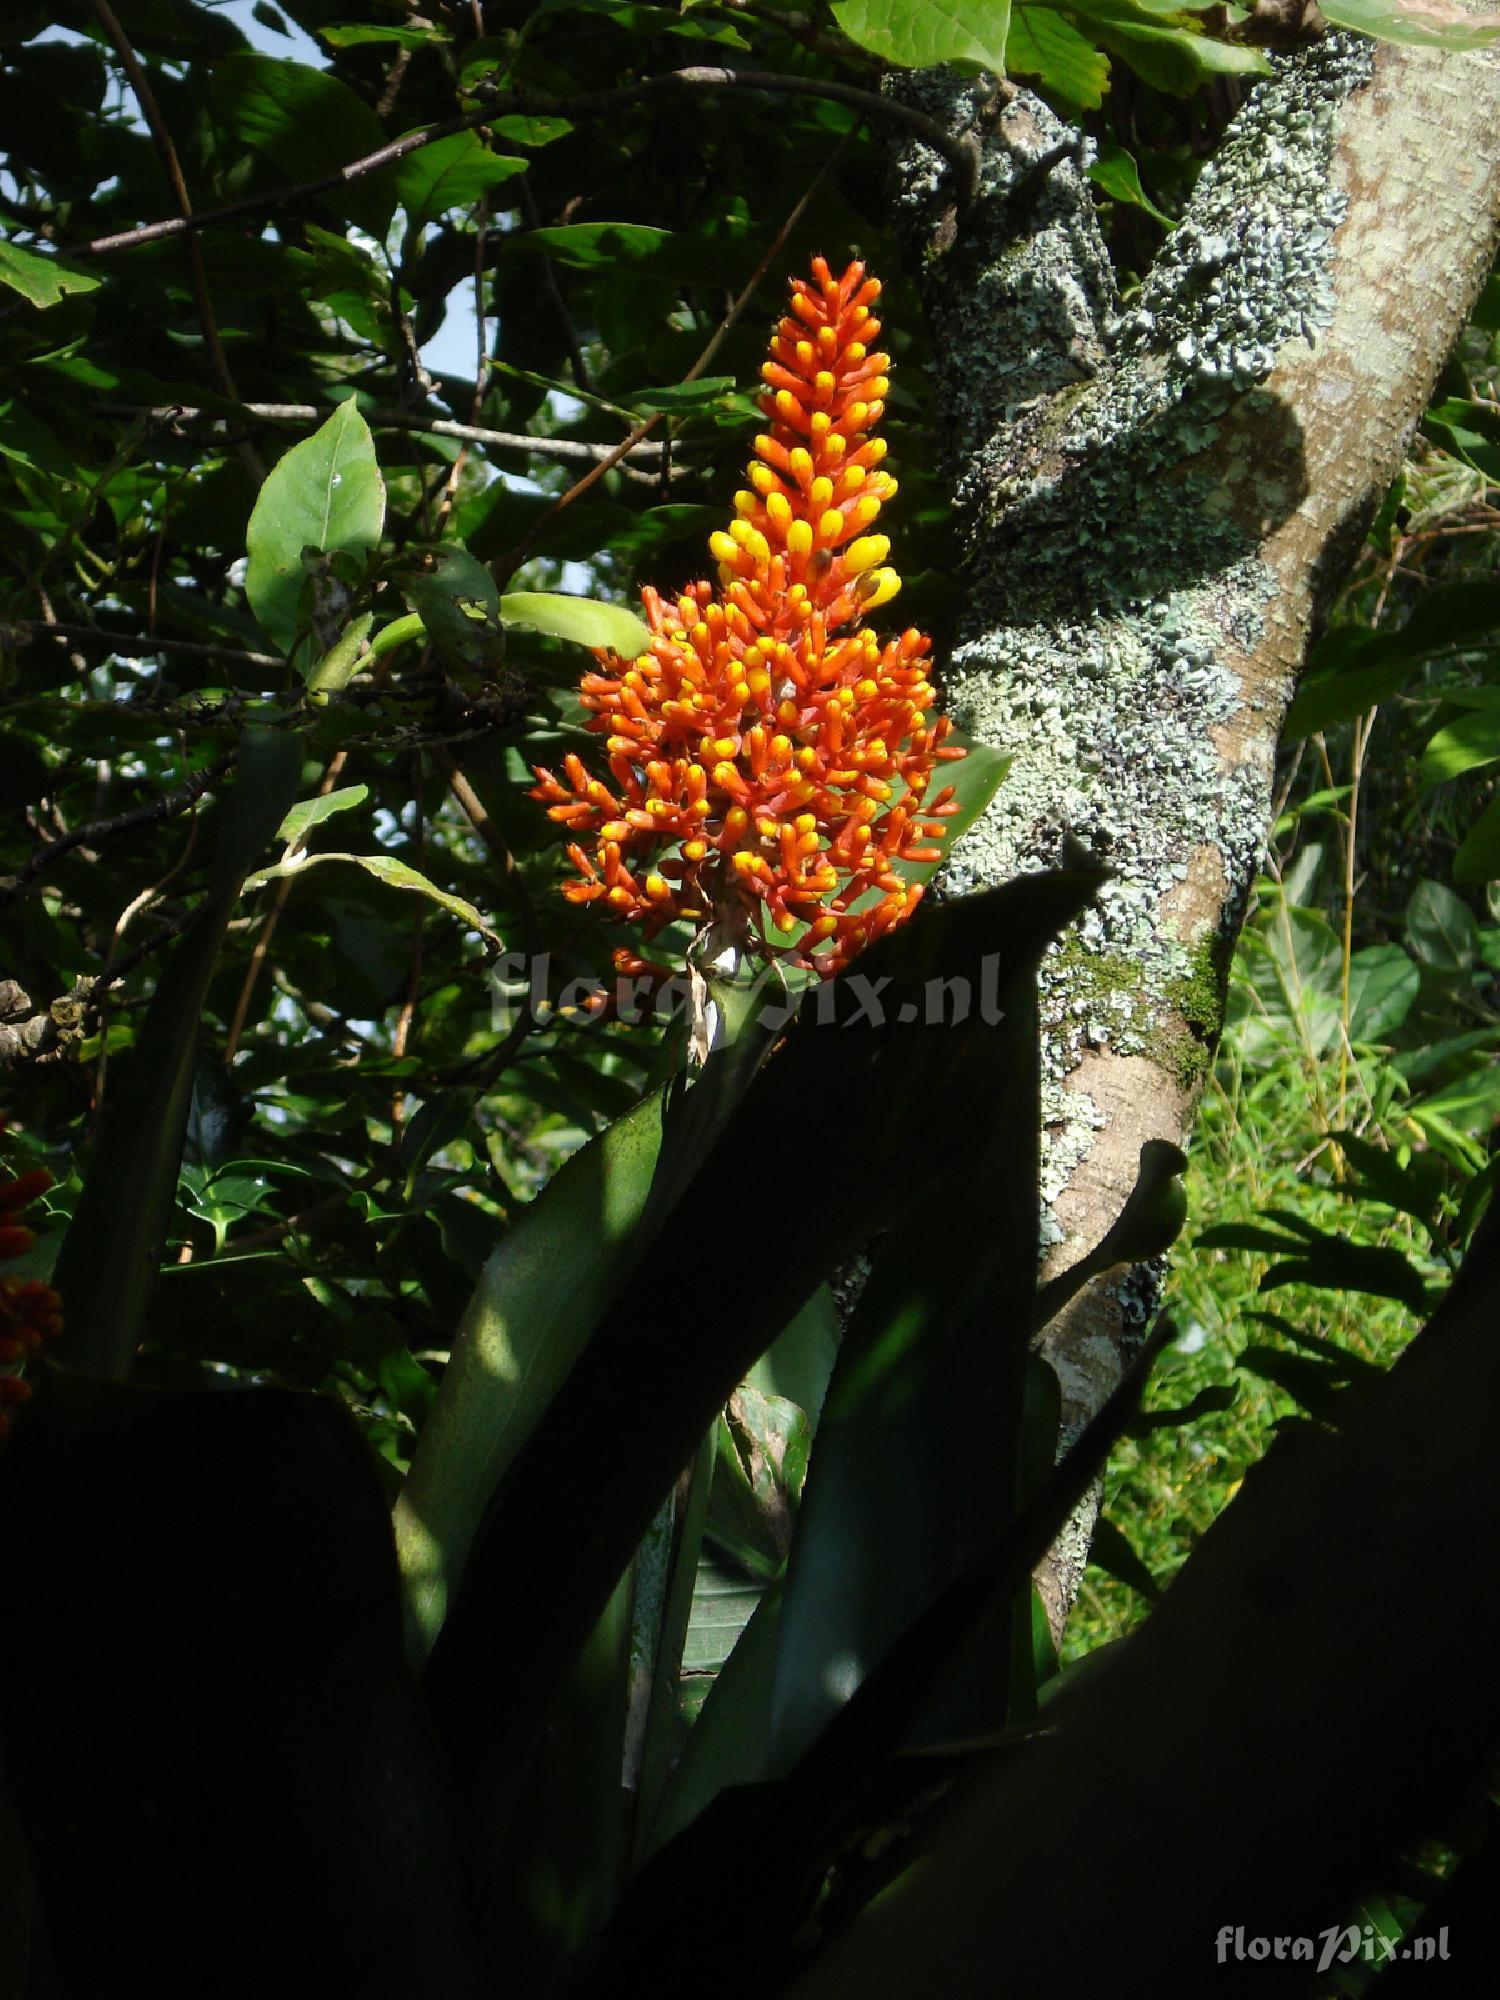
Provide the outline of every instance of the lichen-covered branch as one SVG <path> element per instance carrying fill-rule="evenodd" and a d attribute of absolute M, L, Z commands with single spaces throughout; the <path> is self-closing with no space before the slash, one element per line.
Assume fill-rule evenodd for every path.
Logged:
<path fill-rule="evenodd" d="M 888 86 L 983 143 L 980 195 L 965 214 L 950 206 L 937 153 L 907 143 L 895 158 L 896 197 L 935 329 L 951 476 L 968 532 L 967 600 L 946 685 L 955 720 L 1016 760 L 991 811 L 958 848 L 946 876 L 954 892 L 1055 863 L 1068 839 L 1084 842 L 1115 871 L 1098 904 L 1044 966 L 1044 1235 L 1053 1269 L 1067 1266 L 1104 1232 L 1124 1204 L 1144 1140 L 1183 1138 L 1219 1023 L 1224 972 L 1268 828 L 1271 770 L 1282 718 L 1309 639 L 1353 556 L 1493 258 L 1500 233 L 1500 56 L 1384 46 L 1334 34 L 1276 64 L 1237 116 L 1129 311 L 1120 312 L 1076 138 L 1039 101 L 933 70 Z M 1044 1337 L 1075 1431 L 1111 1388 L 1155 1290 L 1150 1272 L 1088 1286 Z M 1042 1580 L 1056 1626 L 1070 1605 L 1092 1523 L 1082 1519 Z"/>

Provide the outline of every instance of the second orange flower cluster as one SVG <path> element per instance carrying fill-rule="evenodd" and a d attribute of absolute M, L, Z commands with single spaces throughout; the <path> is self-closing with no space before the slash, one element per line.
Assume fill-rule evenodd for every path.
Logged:
<path fill-rule="evenodd" d="M 944 744 L 948 721 L 929 714 L 937 697 L 924 667 L 931 641 L 913 629 L 883 643 L 862 622 L 900 589 L 885 536 L 868 532 L 897 484 L 882 468 L 886 444 L 873 434 L 884 410 L 889 359 L 873 348 L 881 327 L 871 310 L 881 286 L 856 261 L 838 279 L 815 257 L 810 280 L 792 280 L 790 309 L 772 337 L 761 408 L 768 421 L 728 530 L 710 537 L 720 584 L 696 583 L 670 602 L 648 587 L 641 592 L 652 645 L 632 662 L 606 653 L 580 686 L 592 730 L 605 736 L 610 784 L 590 774 L 576 754 L 565 758 L 563 779 L 542 768 L 535 794 L 575 837 L 567 850 L 579 876 L 564 893 L 641 927 L 647 941 L 679 918 L 829 975 L 913 911 L 921 893 L 896 864 L 937 859 L 942 822 L 957 810 L 950 787 L 926 797 L 936 762 L 964 754 Z M 658 970 L 626 947 L 615 958 L 624 971 Z"/>

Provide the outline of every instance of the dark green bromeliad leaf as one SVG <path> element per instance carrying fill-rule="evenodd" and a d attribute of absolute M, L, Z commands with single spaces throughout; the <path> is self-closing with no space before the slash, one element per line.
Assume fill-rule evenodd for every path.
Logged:
<path fill-rule="evenodd" d="M 0 1458 L 0 1502 L 7 1525 L 0 1561 L 15 1698 L 4 1713 L 6 1780 L 34 1865 L 39 1901 L 34 1927 L 63 1992 L 138 1995 L 211 1991 L 232 2000 L 257 1994 L 469 1997 L 486 1993 L 429 1731 L 401 1653 L 396 1577 L 384 1500 L 367 1448 L 335 1402 L 276 1390 L 177 1392 L 102 1383 L 50 1371 Z"/>
<path fill-rule="evenodd" d="M 289 60 L 248 53 L 233 55 L 214 64 L 211 87 L 214 106 L 236 136 L 260 153 L 286 185 L 337 175 L 346 165 L 377 150 L 387 138 L 376 115 L 348 85 L 317 67 Z M 394 207 L 390 176 L 382 174 L 336 184 L 320 197 L 328 206 L 383 240 Z"/>
<path fill-rule="evenodd" d="M 464 1767 L 475 1837 L 502 1805 L 502 1773 L 521 1771 L 534 1743 L 535 1703 L 581 1642 L 694 1446 L 749 1366 L 833 1266 L 909 1201 L 911 1133 L 930 1133 L 948 1172 L 959 1177 L 992 1143 L 991 1119 L 975 1087 L 989 1060 L 982 1038 L 927 1018 L 942 980 L 966 980 L 972 1003 L 1028 977 L 1044 945 L 1088 899 L 1099 877 L 1081 873 L 1028 878 L 996 892 L 940 907 L 863 955 L 855 968 L 808 997 L 785 1045 L 729 1114 L 713 1151 L 678 1199 L 670 1224 L 674 1243 L 724 1244 L 725 1188 L 738 1185 L 742 1161 L 779 1158 L 778 1206 L 804 1220 L 752 1286 L 735 1279 L 731 1260 L 690 1322 L 661 1309 L 657 1271 L 649 1257 L 629 1277 L 491 1506 L 425 1680 L 440 1728 Z M 787 1149 L 785 1134 L 805 1129 L 809 1104 L 838 1106 L 838 1154 L 853 1170 L 830 1176 L 817 1148 Z M 600 1511 L 589 1497 L 607 1465 L 611 1506 Z M 516 1643 L 519 1606 L 527 1643 Z M 577 1467 L 595 1468 L 580 1485 Z"/>

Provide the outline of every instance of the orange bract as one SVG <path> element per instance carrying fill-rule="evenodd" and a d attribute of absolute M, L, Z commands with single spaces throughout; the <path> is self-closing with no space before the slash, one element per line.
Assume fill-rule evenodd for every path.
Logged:
<path fill-rule="evenodd" d="M 611 918 L 641 923 L 646 940 L 681 918 L 829 975 L 914 911 L 922 890 L 897 872 L 896 862 L 936 860 L 943 821 L 957 810 L 950 787 L 926 797 L 936 762 L 964 754 L 944 744 L 948 720 L 930 715 L 936 696 L 924 665 L 931 641 L 913 629 L 882 643 L 863 621 L 899 591 L 886 537 L 868 532 L 897 484 L 881 467 L 887 447 L 873 433 L 884 411 L 889 357 L 872 349 L 881 329 L 871 310 L 881 288 L 856 261 L 837 279 L 817 257 L 809 280 L 793 279 L 790 311 L 774 330 L 760 406 L 768 420 L 729 529 L 709 538 L 720 582 L 696 582 L 670 603 L 649 587 L 641 593 L 652 645 L 632 662 L 605 652 L 580 686 L 591 730 L 605 736 L 611 786 L 569 754 L 562 779 L 539 767 L 535 794 L 575 837 L 568 850 L 580 878 L 564 885 L 572 901 L 598 903 Z M 627 972 L 651 970 L 636 952 L 622 948 L 615 960 Z M 762 911 L 787 943 L 760 944 Z"/>

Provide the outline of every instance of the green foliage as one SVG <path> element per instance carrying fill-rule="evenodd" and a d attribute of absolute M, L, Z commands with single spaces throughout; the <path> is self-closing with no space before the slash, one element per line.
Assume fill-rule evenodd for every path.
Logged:
<path fill-rule="evenodd" d="M 947 0 L 941 5 L 915 5 L 912 0 L 835 0 L 833 11 L 838 24 L 851 39 L 888 62 L 918 69 L 944 63 L 975 65 L 999 74 L 1004 72 L 1009 11 L 1006 0 Z"/>
<path fill-rule="evenodd" d="M 245 592 L 250 606 L 266 635 L 289 655 L 311 634 L 330 643 L 343 623 L 351 586 L 381 538 L 387 499 L 369 427 L 352 401 L 344 401 L 317 433 L 285 452 L 261 489 L 247 525 Z M 307 556 L 344 556 L 354 568 L 340 576 L 331 564 L 309 566 Z"/>
<path fill-rule="evenodd" d="M 1061 1391 L 1028 1343 L 1087 1276 L 1163 1252 L 1183 1222 L 1183 1156 L 1153 1144 L 1115 1230 L 1038 1291 L 1034 966 L 1098 887 L 1092 872 L 1041 876 L 927 910 L 821 991 L 699 972 L 722 1033 L 706 1067 L 685 1069 L 686 1026 L 614 978 L 606 929 L 562 897 L 561 833 L 529 795 L 536 766 L 601 757 L 576 695 L 582 648 L 644 649 L 636 586 L 696 577 L 743 463 L 767 321 L 813 250 L 863 255 L 887 280 L 908 614 L 944 640 L 956 597 L 949 503 L 931 466 L 930 370 L 858 108 L 815 91 L 647 85 L 697 61 L 869 88 L 868 61 L 1008 65 L 1081 111 L 1134 74 L 1093 170 L 1116 239 L 1167 221 L 1203 151 L 1162 98 L 1264 60 L 1185 9 L 1139 0 L 1043 6 L 511 4 L 353 23 L 311 0 L 287 8 L 327 64 L 268 55 L 211 6 L 120 6 L 201 227 L 187 233 L 119 52 L 93 9 L 22 7 L 2 31 L 0 770 L 5 1026 L 33 1010 L 48 1032 L 5 1076 L 5 1174 L 45 1163 L 57 1180 L 18 1273 L 59 1287 L 68 1327 L 0 1461 L 14 1699 L 5 1714 L 7 1942 L 47 1992 L 674 1992 L 713 1966 L 732 1992 L 781 1991 L 889 1885 L 940 1799 L 991 1747 L 1024 1761 L 1040 1706 L 1069 1700 L 1029 1578 L 1115 1446 L 1084 1640 L 1111 1636 L 1177 1567 L 1215 1583 L 1217 1557 L 1188 1551 L 1276 1423 L 1351 1424 L 1472 1240 L 1489 1187 L 1499 949 L 1491 687 L 1495 586 L 1481 563 L 1416 590 L 1428 524 L 1480 506 L 1495 469 L 1493 347 L 1473 336 L 1373 546 L 1385 583 L 1356 587 L 1298 702 L 1314 755 L 1287 791 L 1282 882 L 1267 885 L 1232 985 L 1227 1038 L 1186 1189 L 1193 1231 L 1153 1406 L 1131 1423 L 1142 1367 L 1055 1467 Z M 1180 984 L 1182 1079 L 1209 1065 L 1219 983 L 1206 957 Z M 978 745 L 953 770 L 959 832 L 983 812 L 1009 760 Z M 1365 760 L 1370 706 L 1397 697 L 1404 758 Z M 957 1024 L 927 1017 L 932 992 L 959 978 L 986 1003 Z M 443 323 L 478 314 L 474 339 L 432 359 Z"/>

